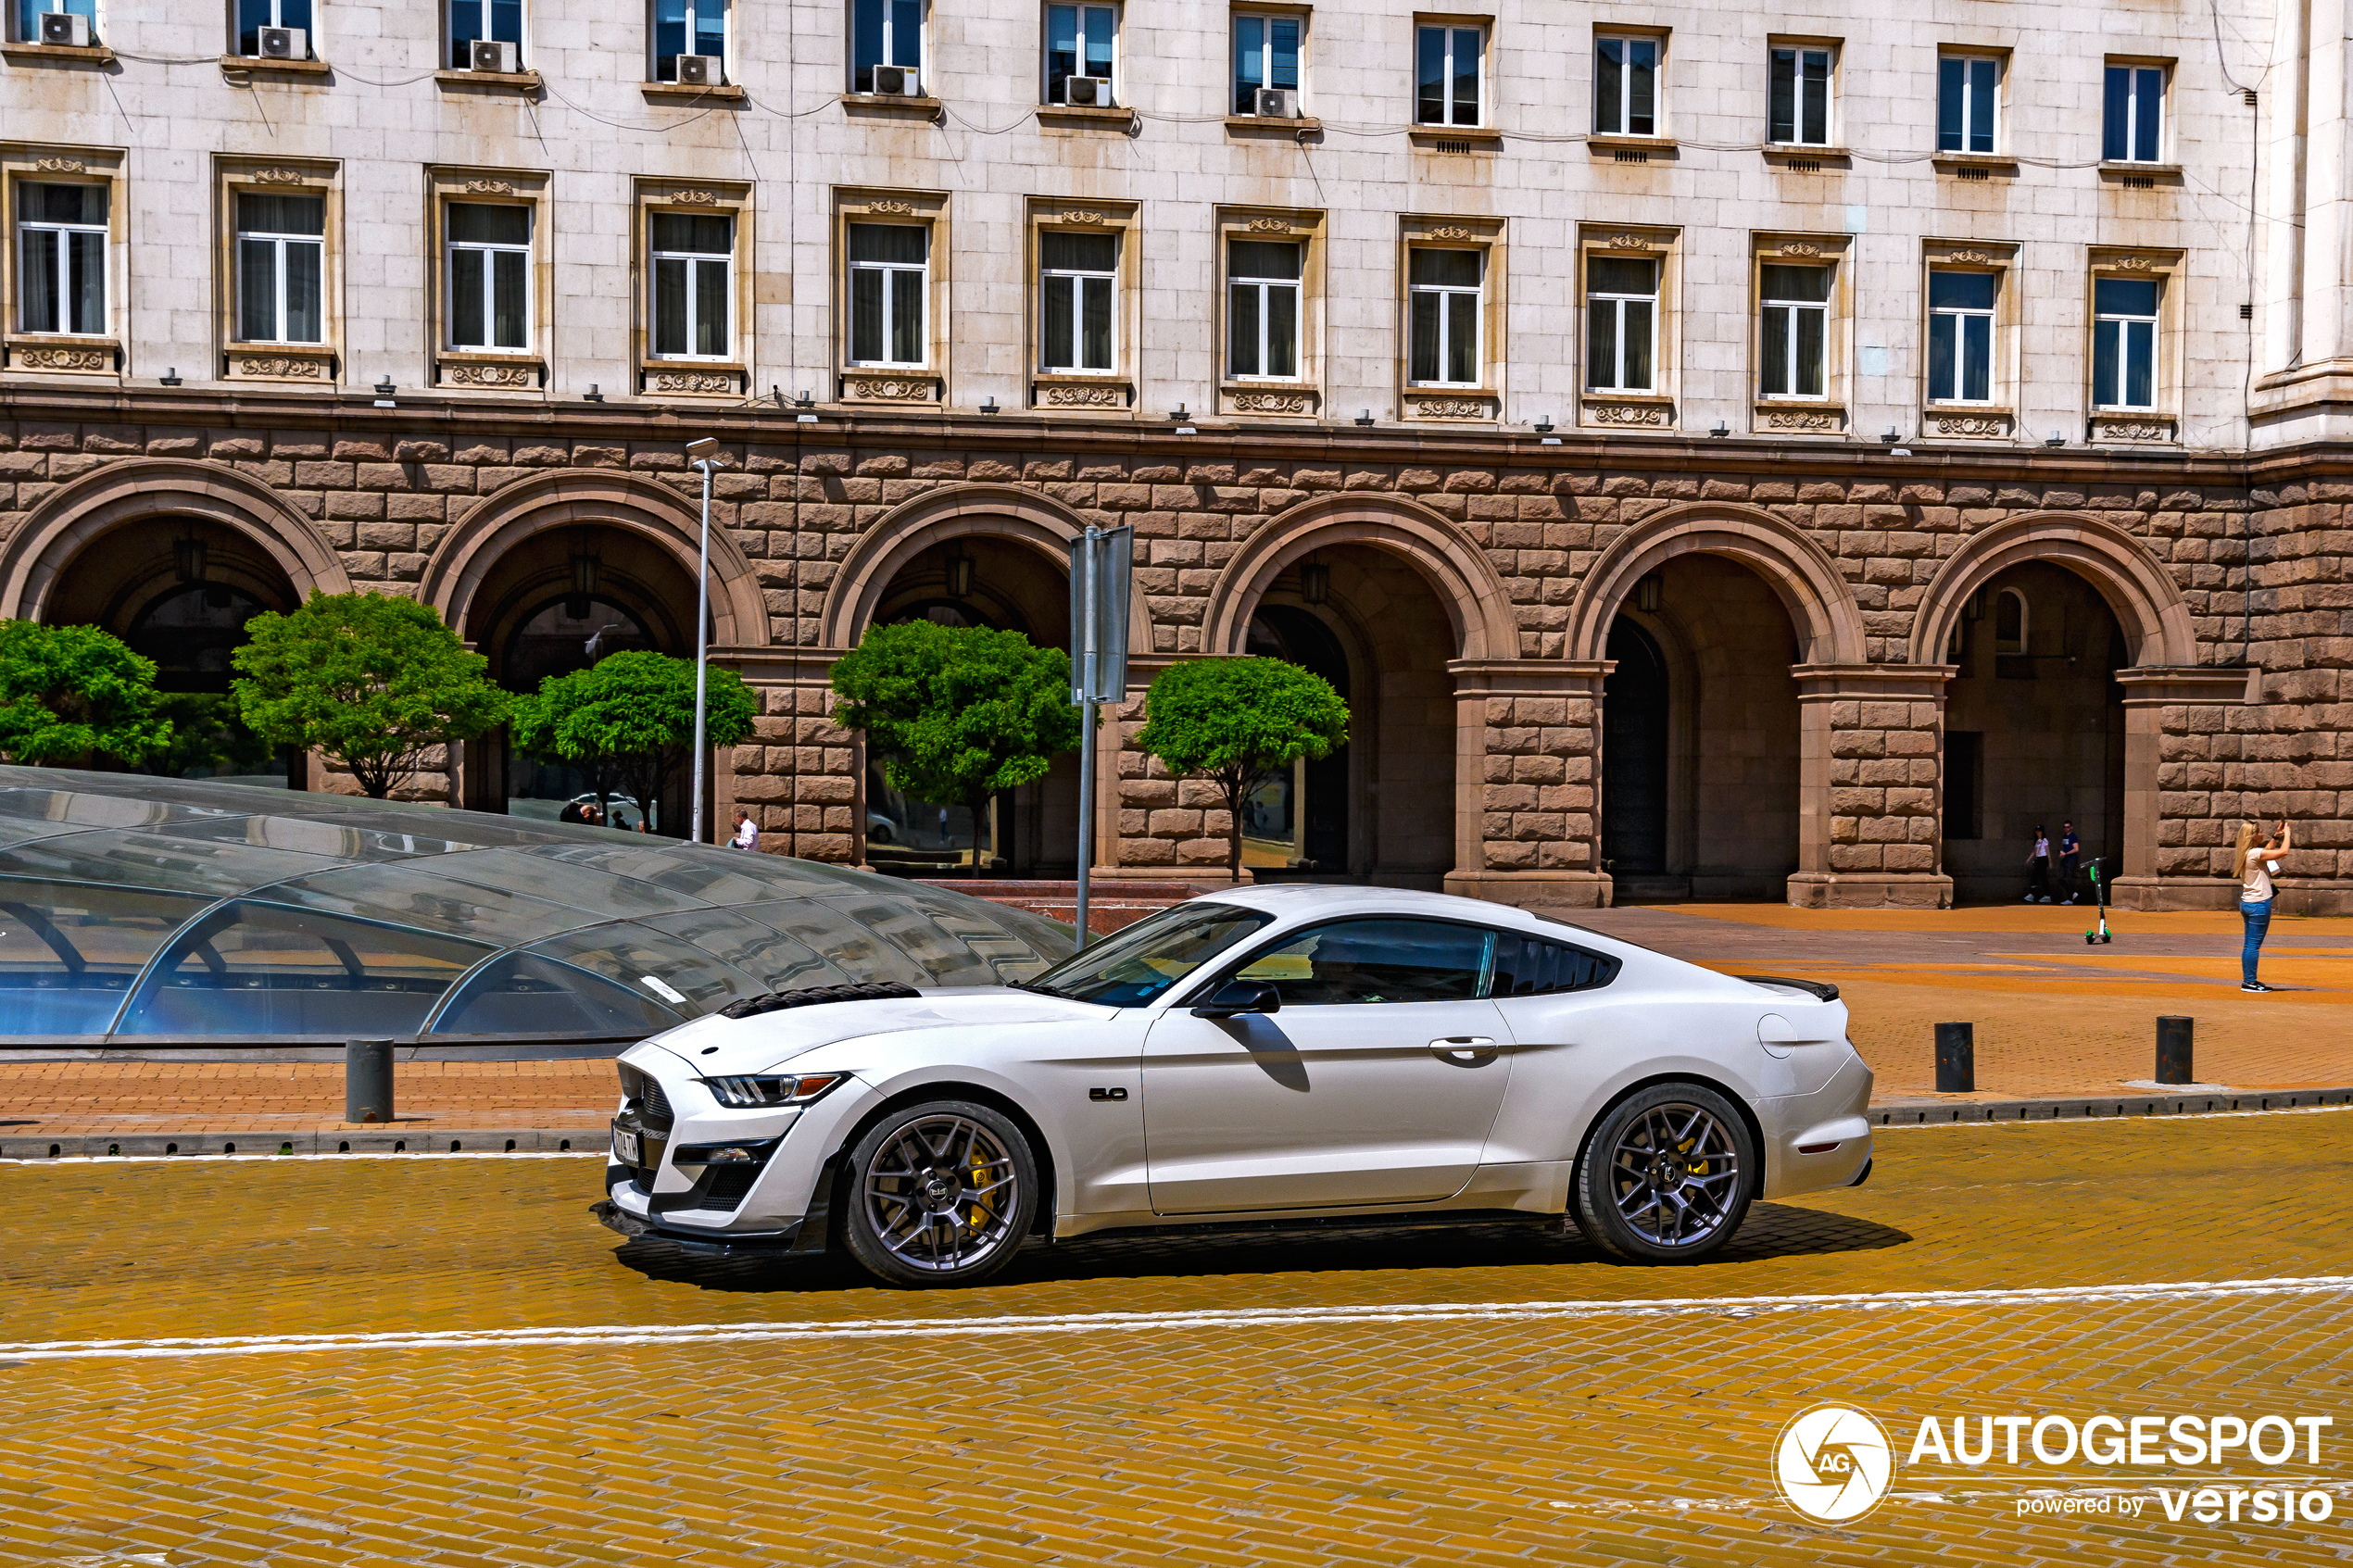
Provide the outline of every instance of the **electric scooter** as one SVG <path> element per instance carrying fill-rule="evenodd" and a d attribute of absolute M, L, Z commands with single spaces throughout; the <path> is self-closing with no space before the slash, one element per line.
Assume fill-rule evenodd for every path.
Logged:
<path fill-rule="evenodd" d="M 2097 928 L 2084 932 L 2084 939 L 2087 945 L 2112 943 L 2113 938 L 2106 919 L 2106 909 L 2108 906 L 2108 884 L 2101 872 L 2103 858 L 2095 857 L 2088 864 L 2088 873 L 2094 889 L 2097 914 Z"/>

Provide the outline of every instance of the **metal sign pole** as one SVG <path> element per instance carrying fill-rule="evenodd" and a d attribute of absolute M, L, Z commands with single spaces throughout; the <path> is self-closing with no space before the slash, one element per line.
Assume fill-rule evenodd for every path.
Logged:
<path fill-rule="evenodd" d="M 1084 712 L 1081 748 L 1076 915 L 1079 947 L 1088 946 L 1091 861 L 1097 847 L 1094 802 L 1097 765 L 1096 715 L 1099 704 L 1123 701 L 1126 691 L 1126 637 L 1133 529 L 1105 529 L 1090 525 L 1070 549 L 1073 667 L 1072 702 Z"/>
<path fill-rule="evenodd" d="M 1076 640 L 1082 644 L 1080 678 L 1082 721 L 1076 913 L 1078 948 L 1083 949 L 1089 942 L 1089 889 L 1093 843 L 1093 802 L 1096 764 L 1095 732 L 1097 683 L 1095 636 L 1097 617 L 1099 529 L 1089 524 L 1079 551 L 1083 564 L 1082 613 Z"/>

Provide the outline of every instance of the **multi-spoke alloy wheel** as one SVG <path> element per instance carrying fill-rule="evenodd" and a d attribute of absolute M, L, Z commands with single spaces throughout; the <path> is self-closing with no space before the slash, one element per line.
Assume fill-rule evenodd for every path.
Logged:
<path fill-rule="evenodd" d="M 880 1122 L 855 1143 L 849 1164 L 849 1193 L 843 1235 L 852 1253 L 869 1271 L 888 1282 L 904 1285 L 965 1284 L 992 1273 L 1012 1258 L 1034 1216 L 1038 1185 L 1033 1152 L 1016 1126 L 991 1108 L 961 1101 L 941 1101 L 905 1108 Z"/>
<path fill-rule="evenodd" d="M 1612 1108 L 1588 1141 L 1577 1182 L 1578 1219 L 1590 1238 L 1621 1256 L 1646 1261 L 1688 1261 L 1715 1251 L 1737 1230 L 1758 1181 L 1758 1158 L 1746 1123 L 1721 1094 L 1695 1083 L 1655 1085 Z"/>

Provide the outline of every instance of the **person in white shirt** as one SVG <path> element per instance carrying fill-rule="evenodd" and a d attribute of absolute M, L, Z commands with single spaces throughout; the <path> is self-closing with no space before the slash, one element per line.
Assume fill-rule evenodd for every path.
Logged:
<path fill-rule="evenodd" d="M 735 814 L 736 827 L 729 844 L 730 847 L 741 850 L 757 850 L 759 843 L 759 830 L 756 824 L 744 810 L 738 809 Z"/>
<path fill-rule="evenodd" d="M 2045 828 L 2039 823 L 2034 831 L 2033 847 L 2028 858 L 2029 883 L 2024 901 L 2030 903 L 2050 903 L 2052 899 L 2049 888 L 2050 844 Z"/>
<path fill-rule="evenodd" d="M 2243 979 L 2241 991 L 2260 994 L 2272 990 L 2257 979 L 2259 950 L 2267 932 L 2273 907 L 2272 873 L 2278 869 L 2278 859 L 2291 848 L 2290 825 L 2283 820 L 2275 835 L 2258 844 L 2259 825 L 2252 822 L 2242 822 L 2236 839 L 2234 867 L 2241 880 L 2240 909 L 2245 929 L 2242 960 Z"/>

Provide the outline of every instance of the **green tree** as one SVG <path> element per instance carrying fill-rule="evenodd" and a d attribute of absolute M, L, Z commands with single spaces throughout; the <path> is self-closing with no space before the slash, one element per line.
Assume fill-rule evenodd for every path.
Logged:
<path fill-rule="evenodd" d="M 651 813 L 692 753 L 695 696 L 693 662 L 648 650 L 611 654 L 588 668 L 543 680 L 538 693 L 517 699 L 510 734 L 517 747 L 530 755 L 557 759 L 582 768 L 601 802 L 618 783 L 636 797 L 641 810 Z M 758 710 L 757 696 L 734 671 L 711 668 L 706 683 L 706 739 L 711 747 L 732 747 L 751 737 Z"/>
<path fill-rule="evenodd" d="M 266 742 L 321 752 L 352 773 L 369 797 L 382 799 L 435 747 L 480 735 L 504 721 L 511 699 L 487 679 L 485 658 L 468 649 L 432 608 L 400 597 L 367 592 L 330 596 L 314 590 L 307 603 L 287 615 L 266 611 L 246 623 L 248 641 L 233 655 L 238 707 L 246 724 Z"/>
<path fill-rule="evenodd" d="M 271 767 L 272 747 L 251 731 L 239 718 L 236 699 L 232 693 L 179 692 L 162 695 L 159 709 L 173 726 L 170 745 L 146 759 L 142 771 L 168 777 L 208 776 L 224 773 L 258 774 Z"/>
<path fill-rule="evenodd" d="M 1173 665 L 1155 678 L 1146 695 L 1146 721 L 1135 743 L 1178 777 L 1204 777 L 1217 787 L 1228 815 L 1229 873 L 1239 880 L 1244 801 L 1260 787 L 1283 775 L 1299 758 L 1321 759 L 1346 743 L 1349 716 L 1345 702 L 1324 678 L 1285 661 L 1267 658 L 1199 659 Z"/>
<path fill-rule="evenodd" d="M 68 765 L 104 757 L 132 764 L 170 745 L 173 726 L 158 713 L 155 664 L 105 631 L 90 626 L 49 626 L 23 621 L 0 621 L 0 754 L 18 763 Z"/>
<path fill-rule="evenodd" d="M 918 621 L 870 627 L 855 648 L 836 662 L 832 673 L 837 724 L 864 733 L 892 787 L 928 801 L 963 803 L 973 810 L 975 825 L 971 875 L 979 872 L 978 822 L 995 796 L 1045 777 L 1054 757 L 1079 745 L 1079 713 L 1070 701 L 1070 664 L 1063 651 L 1033 646 L 1023 633 Z"/>

